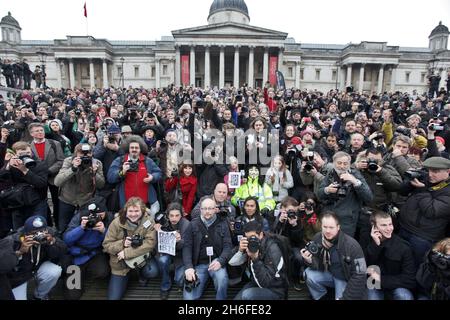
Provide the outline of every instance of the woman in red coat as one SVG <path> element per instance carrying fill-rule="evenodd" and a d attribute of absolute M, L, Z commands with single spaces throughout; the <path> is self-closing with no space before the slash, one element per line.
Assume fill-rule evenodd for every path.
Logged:
<path fill-rule="evenodd" d="M 182 163 L 179 168 L 179 176 L 172 177 L 168 177 L 165 182 L 165 191 L 168 193 L 173 193 L 174 195 L 179 181 L 179 185 L 182 195 L 182 205 L 184 212 L 184 216 L 189 219 L 192 208 L 195 200 L 195 196 L 197 188 L 197 179 L 194 172 L 194 166 L 189 163 Z M 172 201 L 177 201 L 177 199 L 172 199 Z"/>

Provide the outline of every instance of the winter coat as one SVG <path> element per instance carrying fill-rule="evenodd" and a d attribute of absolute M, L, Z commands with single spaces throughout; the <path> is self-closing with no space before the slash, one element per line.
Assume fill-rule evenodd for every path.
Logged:
<path fill-rule="evenodd" d="M 47 164 L 48 168 L 48 183 L 54 186 L 54 178 L 58 173 L 62 166 L 65 158 L 63 151 L 59 142 L 53 140 L 45 139 L 45 155 L 43 161 Z M 36 158 L 39 158 L 34 142 L 31 142 L 31 149 Z"/>
<path fill-rule="evenodd" d="M 259 210 L 266 208 L 270 210 L 274 210 L 276 203 L 273 197 L 272 189 L 265 183 L 261 186 L 258 179 L 259 178 L 253 179 L 249 177 L 246 183 L 241 185 L 236 191 L 234 195 L 231 199 L 232 205 L 238 206 L 239 204 L 238 202 L 244 200 L 250 196 L 254 196 L 258 197 Z"/>
<path fill-rule="evenodd" d="M 110 254 L 110 261 L 111 271 L 113 275 L 123 276 L 127 275 L 130 269 L 123 261 L 118 261 L 117 254 L 123 250 L 125 255 L 125 259 L 132 259 L 154 251 L 157 239 L 156 231 L 154 228 L 154 221 L 148 214 L 144 214 L 139 223 L 137 229 L 133 230 L 127 223 L 123 224 L 120 222 L 119 217 L 116 217 L 110 225 L 106 234 L 103 244 L 104 252 Z M 129 247 L 124 249 L 124 240 L 127 236 L 131 237 L 138 234 L 143 238 L 143 244 L 136 248 Z"/>
<path fill-rule="evenodd" d="M 397 235 L 392 234 L 392 238 L 382 241 L 379 246 L 372 240 L 367 247 L 365 251 L 366 260 L 368 266 L 375 265 L 379 267 L 381 272 L 381 289 L 392 290 L 399 288 L 414 289 L 416 285 L 415 278 L 416 270 L 412 251 L 408 243 Z"/>
<path fill-rule="evenodd" d="M 354 175 L 356 179 L 361 180 L 361 185 L 357 187 L 350 186 L 345 197 L 340 197 L 335 194 L 326 194 L 324 189 L 334 182 L 339 181 L 335 170 L 331 170 L 323 180 L 319 188 L 318 194 L 318 198 L 325 202 L 322 211 L 327 211 L 329 210 L 334 212 L 340 217 L 341 230 L 352 237 L 355 233 L 361 210 L 363 203 L 370 203 L 373 199 L 373 195 L 367 183 L 359 171 L 351 169 L 350 174 Z"/>
<path fill-rule="evenodd" d="M 103 175 L 102 164 L 98 159 L 91 159 L 99 165 L 95 175 L 95 182 L 93 176 L 92 167 L 82 168 L 81 166 L 76 170 L 74 172 L 72 162 L 75 157 L 70 157 L 65 159 L 62 167 L 54 181 L 55 185 L 60 188 L 59 199 L 64 202 L 76 206 L 82 206 L 93 197 L 96 190 L 104 187 L 105 179 Z"/>
<path fill-rule="evenodd" d="M 342 300 L 367 300 L 367 295 L 366 277 L 367 268 L 366 261 L 364 257 L 363 251 L 358 242 L 354 239 L 346 234 L 341 230 L 338 235 L 337 252 L 340 258 L 340 262 L 347 284 L 342 296 Z M 313 257 L 312 264 L 305 263 L 314 270 L 324 271 L 323 259 L 322 254 Z M 317 233 L 313 239 L 314 243 L 322 244 L 322 233 Z"/>
<path fill-rule="evenodd" d="M 276 171 L 272 167 L 267 171 L 265 180 L 266 184 L 272 188 L 272 193 L 278 192 L 277 196 L 274 195 L 274 200 L 277 202 L 282 202 L 280 201 L 288 195 L 288 190 L 292 188 L 294 185 L 293 179 L 291 174 L 289 170 L 284 170 L 284 172 Z M 272 182 L 271 175 L 274 175 L 274 181 Z"/>
<path fill-rule="evenodd" d="M 169 193 L 174 191 L 177 187 L 179 179 L 180 188 L 182 195 L 182 204 L 185 215 L 189 215 L 191 213 L 194 201 L 195 201 L 195 196 L 197 188 L 197 179 L 195 176 L 191 176 L 187 177 L 183 176 L 179 178 L 177 177 L 165 180 L 165 191 Z"/>

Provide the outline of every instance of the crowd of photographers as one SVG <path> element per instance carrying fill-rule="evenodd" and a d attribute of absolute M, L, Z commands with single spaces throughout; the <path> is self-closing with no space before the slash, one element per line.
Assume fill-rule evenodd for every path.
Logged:
<path fill-rule="evenodd" d="M 0 99 L 0 293 L 2 299 L 27 299 L 27 284 L 32 278 L 36 280 L 33 299 L 47 299 L 60 278 L 64 283 L 64 296 L 68 299 L 81 299 L 88 278 L 109 280 L 108 299 L 116 300 L 124 297 L 130 277 L 135 274 L 141 286 L 146 286 L 150 278 L 161 278 L 160 297 L 167 300 L 173 287 L 181 288 L 185 300 L 200 299 L 211 279 L 218 299 L 288 299 L 289 286 L 308 291 L 312 299 L 448 299 L 450 295 L 450 158 L 450 99 L 446 90 L 423 94 L 394 92 L 370 95 L 332 89 L 326 93 L 293 89 L 277 90 L 266 84 L 265 88 L 209 89 L 170 86 L 156 91 L 130 87 L 89 90 L 49 89 L 25 90 L 13 99 Z M 175 248 L 171 255 L 161 249 L 160 242 L 165 233 L 174 235 Z M 243 285 L 236 297 L 228 295 L 228 286 Z M 80 273 L 79 285 L 71 285 L 74 265 Z"/>

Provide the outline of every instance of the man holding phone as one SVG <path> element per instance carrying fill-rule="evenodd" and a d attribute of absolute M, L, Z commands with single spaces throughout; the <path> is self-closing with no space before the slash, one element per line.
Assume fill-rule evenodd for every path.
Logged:
<path fill-rule="evenodd" d="M 411 292 L 415 287 L 415 277 L 416 269 L 414 263 L 414 259 L 411 248 L 407 242 L 393 233 L 394 229 L 391 215 L 382 211 L 374 211 L 371 216 L 372 229 L 371 230 L 371 236 L 372 240 L 365 249 L 365 255 L 369 266 L 367 272 L 371 278 L 374 288 L 369 288 L 368 293 L 369 300 L 384 300 L 385 294 L 389 294 L 394 300 L 413 300 L 414 298 Z"/>

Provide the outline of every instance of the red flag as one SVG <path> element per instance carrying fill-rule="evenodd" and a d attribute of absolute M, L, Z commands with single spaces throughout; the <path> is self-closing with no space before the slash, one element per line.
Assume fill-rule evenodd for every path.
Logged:
<path fill-rule="evenodd" d="M 87 8 L 86 3 L 85 1 L 84 8 L 84 15 L 87 19 Z"/>

